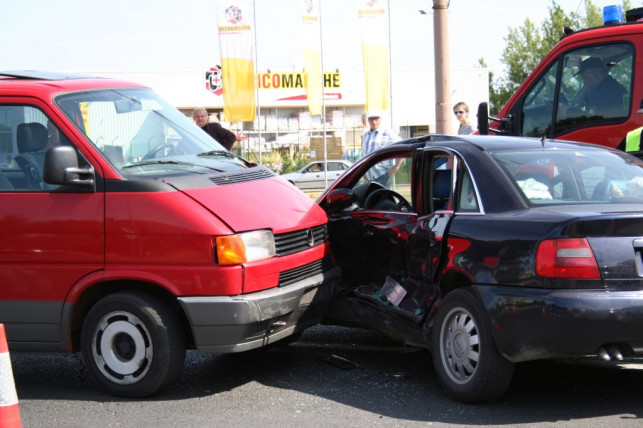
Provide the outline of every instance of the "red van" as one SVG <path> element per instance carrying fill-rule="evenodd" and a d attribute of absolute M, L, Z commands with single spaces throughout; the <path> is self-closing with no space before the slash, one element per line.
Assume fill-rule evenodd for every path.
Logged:
<path fill-rule="evenodd" d="M 569 31 L 538 65 L 495 117 L 489 118 L 486 103 L 481 104 L 478 113 L 478 128 L 480 134 L 493 133 L 499 134 L 554 138 L 594 143 L 624 149 L 625 136 L 630 131 L 643 125 L 643 22 L 636 21 L 643 16 L 643 7 L 626 12 L 627 23 L 607 25 L 575 32 Z"/>
<path fill-rule="evenodd" d="M 91 373 L 110 393 L 141 398 L 161 390 L 180 376 L 187 348 L 213 353 L 239 352 L 264 346 L 289 336 L 318 321 L 341 275 L 329 251 L 326 214 L 307 196 L 268 169 L 234 156 L 151 90 L 129 82 L 36 72 L 0 72 L 0 323 L 5 323 L 10 351 L 72 353 L 80 350 Z"/>

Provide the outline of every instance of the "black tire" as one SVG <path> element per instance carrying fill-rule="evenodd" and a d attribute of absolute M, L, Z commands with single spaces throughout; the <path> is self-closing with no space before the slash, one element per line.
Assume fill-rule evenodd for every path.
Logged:
<path fill-rule="evenodd" d="M 178 319 L 167 304 L 158 298 L 142 292 L 131 291 L 112 294 L 99 301 L 92 307 L 83 323 L 81 335 L 81 345 L 84 361 L 91 375 L 105 388 L 114 395 L 129 397 L 146 397 L 161 390 L 178 379 L 183 370 L 186 348 L 186 341 Z"/>
<path fill-rule="evenodd" d="M 509 386 L 513 377 L 514 365 L 500 354 L 492 338 L 490 325 L 483 308 L 470 289 L 459 289 L 448 294 L 437 311 L 431 334 L 432 339 L 431 348 L 433 362 L 437 376 L 451 397 L 461 402 L 470 403 L 493 401 L 503 395 Z"/>

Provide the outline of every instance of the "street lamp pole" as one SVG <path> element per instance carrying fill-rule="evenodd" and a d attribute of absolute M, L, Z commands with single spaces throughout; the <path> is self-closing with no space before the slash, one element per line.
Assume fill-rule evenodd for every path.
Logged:
<path fill-rule="evenodd" d="M 449 0 L 433 0 L 434 30 L 434 49 L 435 71 L 436 114 L 436 132 L 440 134 L 451 134 L 451 122 L 450 79 L 449 52 L 448 13 Z"/>

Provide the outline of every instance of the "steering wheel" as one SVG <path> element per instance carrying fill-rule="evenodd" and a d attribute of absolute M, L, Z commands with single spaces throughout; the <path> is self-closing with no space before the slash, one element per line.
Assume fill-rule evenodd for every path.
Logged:
<path fill-rule="evenodd" d="M 145 154 L 141 160 L 145 160 L 162 157 L 167 157 L 175 154 L 175 146 L 171 143 L 164 143 Z"/>
<path fill-rule="evenodd" d="M 403 196 L 396 192 L 389 189 L 378 189 L 370 194 L 366 199 L 365 204 L 365 209 L 375 209 L 400 211 L 409 212 L 413 210 L 410 204 Z"/>

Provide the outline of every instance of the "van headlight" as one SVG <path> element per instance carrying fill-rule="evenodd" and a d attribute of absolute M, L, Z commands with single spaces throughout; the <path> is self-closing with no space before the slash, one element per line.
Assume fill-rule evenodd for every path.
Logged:
<path fill-rule="evenodd" d="M 220 265 L 228 265 L 241 264 L 247 262 L 270 258 L 276 255 L 274 235 L 269 229 L 216 237 L 216 252 L 217 260 Z"/>

